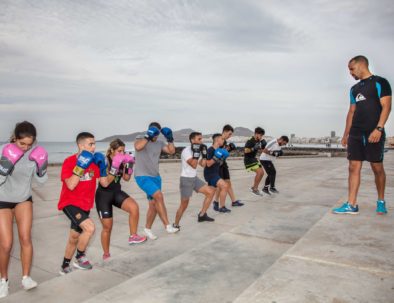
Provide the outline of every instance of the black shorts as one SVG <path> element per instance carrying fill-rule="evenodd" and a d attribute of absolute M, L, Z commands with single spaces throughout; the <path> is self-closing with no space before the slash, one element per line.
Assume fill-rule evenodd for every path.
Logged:
<path fill-rule="evenodd" d="M 70 228 L 79 233 L 82 233 L 82 229 L 79 226 L 82 222 L 89 218 L 90 211 L 85 211 L 80 208 L 73 205 L 69 205 L 65 207 L 64 206 L 63 211 L 67 217 L 71 220 L 71 226 Z"/>
<path fill-rule="evenodd" d="M 128 194 L 120 190 L 112 191 L 106 190 L 102 190 L 98 189 L 96 192 L 95 200 L 96 204 L 96 208 L 99 216 L 101 219 L 106 218 L 112 218 L 113 216 L 113 206 L 115 206 L 119 208 L 121 208 L 122 204 L 129 196 Z"/>
<path fill-rule="evenodd" d="M 0 209 L 14 209 L 19 203 L 14 202 L 10 202 L 0 201 Z M 26 201 L 33 202 L 32 197 L 31 195 Z M 24 200 L 23 202 L 25 202 Z"/>
<path fill-rule="evenodd" d="M 229 168 L 228 167 L 226 163 L 224 163 L 224 164 L 220 166 L 219 172 L 219 176 L 223 179 L 225 180 L 229 180 L 230 178 Z"/>
<path fill-rule="evenodd" d="M 384 153 L 385 133 L 383 133 L 379 142 L 375 143 L 369 143 L 368 141 L 369 133 L 355 131 L 351 131 L 348 138 L 347 157 L 348 160 L 362 161 L 375 162 L 383 162 Z"/>

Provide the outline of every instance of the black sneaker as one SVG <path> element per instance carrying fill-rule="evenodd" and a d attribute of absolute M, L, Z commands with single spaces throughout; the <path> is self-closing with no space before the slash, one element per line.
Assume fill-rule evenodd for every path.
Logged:
<path fill-rule="evenodd" d="M 220 208 L 219 211 L 219 212 L 223 213 L 227 213 L 231 212 L 231 210 L 227 208 L 224 206 Z"/>
<path fill-rule="evenodd" d="M 271 186 L 270 191 L 273 193 L 279 193 L 279 192 L 276 188 L 272 187 Z"/>
<path fill-rule="evenodd" d="M 219 202 L 217 201 L 213 201 L 213 208 L 215 211 L 219 211 Z"/>
<path fill-rule="evenodd" d="M 171 225 L 175 228 L 179 229 L 180 232 L 180 226 L 175 224 L 174 222 L 173 224 Z"/>
<path fill-rule="evenodd" d="M 207 222 L 211 222 L 215 221 L 215 220 L 207 215 L 207 213 L 205 213 L 205 214 L 201 216 L 199 212 L 198 217 L 198 222 L 202 222 L 206 221 Z"/>
<path fill-rule="evenodd" d="M 241 200 L 237 200 L 233 202 L 232 203 L 233 208 L 234 207 L 242 206 L 245 204 L 239 201 Z"/>
<path fill-rule="evenodd" d="M 268 187 L 264 187 L 262 190 L 262 192 L 267 193 L 265 194 L 271 195 L 271 193 L 269 191 Z"/>

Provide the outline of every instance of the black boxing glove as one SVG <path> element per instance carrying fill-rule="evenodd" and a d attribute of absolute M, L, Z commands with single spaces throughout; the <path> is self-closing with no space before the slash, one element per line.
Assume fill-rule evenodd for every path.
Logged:
<path fill-rule="evenodd" d="M 207 159 L 207 146 L 205 144 L 201 144 L 200 147 L 200 151 L 202 158 L 203 159 Z"/>
<path fill-rule="evenodd" d="M 227 148 L 229 152 L 230 152 L 236 149 L 236 145 L 233 143 L 231 142 L 229 143 Z"/>
<path fill-rule="evenodd" d="M 194 159 L 199 159 L 200 157 L 201 152 L 201 148 L 200 144 L 193 144 L 192 142 L 191 147 L 193 158 Z"/>

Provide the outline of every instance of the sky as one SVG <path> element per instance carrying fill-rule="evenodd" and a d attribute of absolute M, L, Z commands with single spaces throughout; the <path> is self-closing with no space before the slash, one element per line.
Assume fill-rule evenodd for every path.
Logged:
<path fill-rule="evenodd" d="M 349 88 L 356 83 L 347 70 L 348 59 L 361 54 L 369 57 L 371 72 L 387 79 L 394 85 L 394 61 L 392 55 L 394 47 L 394 3 L 390 1 L 343 0 L 339 1 L 199 0 L 71 1 L 42 0 L 38 1 L 0 0 L 0 140 L 8 139 L 16 123 L 25 120 L 33 122 L 38 130 L 38 139 L 42 141 L 73 141 L 79 131 L 90 131 L 99 139 L 107 136 L 145 130 L 152 120 L 174 129 L 191 128 L 207 133 L 218 132 L 225 123 L 254 129 L 257 125 L 263 127 L 268 135 L 294 134 L 298 136 L 317 137 L 328 135 L 332 129 L 339 135 L 343 133 L 349 102 Z M 393 114 L 386 126 L 388 135 L 394 135 Z"/>

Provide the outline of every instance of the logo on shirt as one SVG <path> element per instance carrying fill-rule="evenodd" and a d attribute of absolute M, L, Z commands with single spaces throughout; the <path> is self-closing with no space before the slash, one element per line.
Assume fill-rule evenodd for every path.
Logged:
<path fill-rule="evenodd" d="M 364 96 L 360 93 L 356 96 L 355 100 L 356 98 L 356 102 L 362 101 L 366 100 L 365 96 Z"/>

